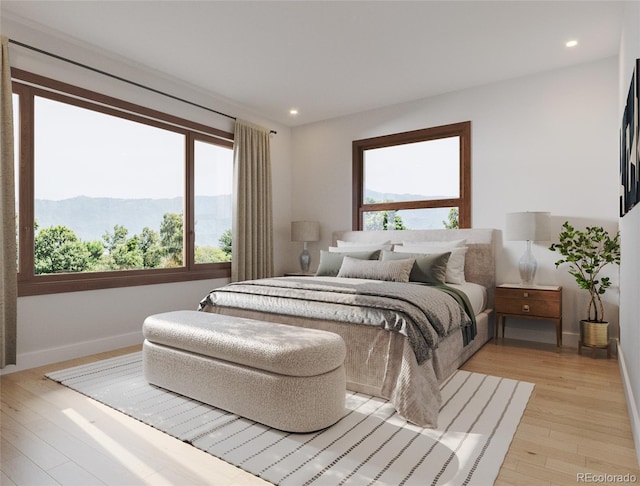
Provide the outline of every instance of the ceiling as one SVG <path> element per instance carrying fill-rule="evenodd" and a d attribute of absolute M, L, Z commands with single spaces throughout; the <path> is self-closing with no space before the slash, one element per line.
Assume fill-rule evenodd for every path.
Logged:
<path fill-rule="evenodd" d="M 288 126 L 295 126 L 508 79 L 618 55 L 624 2 L 606 1 L 291 1 L 1 1 L 1 10 L 8 18 L 97 48 L 105 54 L 125 58 L 134 63 L 238 102 L 260 115 Z M 569 39 L 579 40 L 575 48 L 564 47 Z M 300 110 L 296 117 L 289 114 L 291 107 Z M 51 46 L 35 46 L 55 52 Z"/>

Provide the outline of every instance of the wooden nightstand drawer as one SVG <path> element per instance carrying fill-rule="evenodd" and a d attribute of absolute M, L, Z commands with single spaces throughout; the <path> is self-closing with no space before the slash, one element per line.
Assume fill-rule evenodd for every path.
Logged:
<path fill-rule="evenodd" d="M 496 312 L 508 314 L 527 315 L 541 317 L 553 317 L 555 318 L 560 316 L 560 301 L 555 302 L 540 300 L 514 299 L 500 299 L 496 296 Z"/>
<path fill-rule="evenodd" d="M 496 290 L 496 298 L 510 299 L 531 300 L 551 300 L 559 302 L 560 300 L 560 294 L 558 291 L 550 290 L 526 289 L 497 287 Z"/>
<path fill-rule="evenodd" d="M 505 321 L 507 317 L 514 317 L 532 319 L 552 320 L 556 325 L 556 338 L 558 347 L 562 346 L 562 289 L 558 286 L 535 286 L 527 287 L 516 285 L 504 284 L 496 287 L 495 300 L 496 324 L 495 337 L 498 338 L 498 329 L 501 323 L 504 338 Z"/>
<path fill-rule="evenodd" d="M 544 290 L 525 289 L 503 288 L 498 287 L 496 290 L 496 312 L 501 313 L 529 316 L 560 318 L 561 314 L 561 292 Z"/>

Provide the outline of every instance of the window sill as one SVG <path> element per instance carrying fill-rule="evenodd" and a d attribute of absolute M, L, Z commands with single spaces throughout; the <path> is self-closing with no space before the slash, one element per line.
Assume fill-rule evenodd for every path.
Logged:
<path fill-rule="evenodd" d="M 231 274 L 231 267 L 230 263 L 200 265 L 194 270 L 189 270 L 185 268 L 156 270 L 139 270 L 85 274 L 40 275 L 27 280 L 18 279 L 18 297 L 60 293 L 119 288 L 135 286 L 180 282 L 209 279 L 229 278 Z"/>

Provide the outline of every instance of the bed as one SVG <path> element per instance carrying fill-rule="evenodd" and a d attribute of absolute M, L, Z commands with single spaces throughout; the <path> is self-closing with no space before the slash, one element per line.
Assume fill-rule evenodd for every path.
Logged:
<path fill-rule="evenodd" d="M 340 231 L 333 234 L 332 252 L 343 256 L 339 276 L 326 272 L 328 258 L 337 258 L 323 250 L 318 276 L 311 277 L 280 277 L 233 283 L 211 291 L 200 303 L 199 310 L 335 332 L 343 338 L 347 346 L 345 365 L 349 390 L 387 399 L 406 420 L 423 427 L 435 427 L 441 402 L 439 385 L 489 340 L 489 317 L 493 309 L 495 282 L 495 229 L 460 229 L 450 230 Z M 445 260 L 447 275 L 445 286 L 403 281 L 408 267 L 414 270 L 422 257 L 442 260 L 442 253 L 449 255 Z M 400 274 L 400 282 L 379 280 L 378 269 L 382 264 L 372 263 L 360 254 L 379 247 L 378 253 L 370 259 L 390 261 L 387 267 Z M 454 264 L 451 256 L 462 254 L 463 276 L 450 277 L 449 272 Z"/>

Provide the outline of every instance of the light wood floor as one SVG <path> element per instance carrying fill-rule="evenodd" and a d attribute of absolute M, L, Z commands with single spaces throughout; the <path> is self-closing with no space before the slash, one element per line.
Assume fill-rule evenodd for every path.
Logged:
<path fill-rule="evenodd" d="M 134 351 L 140 348 L 135 347 L 3 376 L 0 380 L 1 414 L 1 462 L 0 485 L 113 485 L 138 484 L 161 485 L 263 485 L 267 483 L 145 425 L 51 381 L 43 377 L 44 373 L 91 361 Z M 534 382 L 536 386 L 495 484 L 542 485 L 576 485 L 580 473 L 635 475 L 640 484 L 640 476 L 617 361 L 578 355 L 576 349 L 565 348 L 558 354 L 555 347 L 510 341 L 486 344 L 463 368 L 468 370 Z"/>
<path fill-rule="evenodd" d="M 532 382 L 535 387 L 513 441 L 503 464 L 496 484 L 541 485 L 577 485 L 578 474 L 628 474 L 637 476 L 635 482 L 640 483 L 640 474 L 617 359 L 607 359 L 605 350 L 598 350 L 597 359 L 590 358 L 590 349 L 581 357 L 575 348 L 563 348 L 561 353 L 556 352 L 555 346 L 537 345 L 529 342 L 499 341 L 497 345 L 491 342 L 486 345 L 464 365 L 463 369 Z"/>

